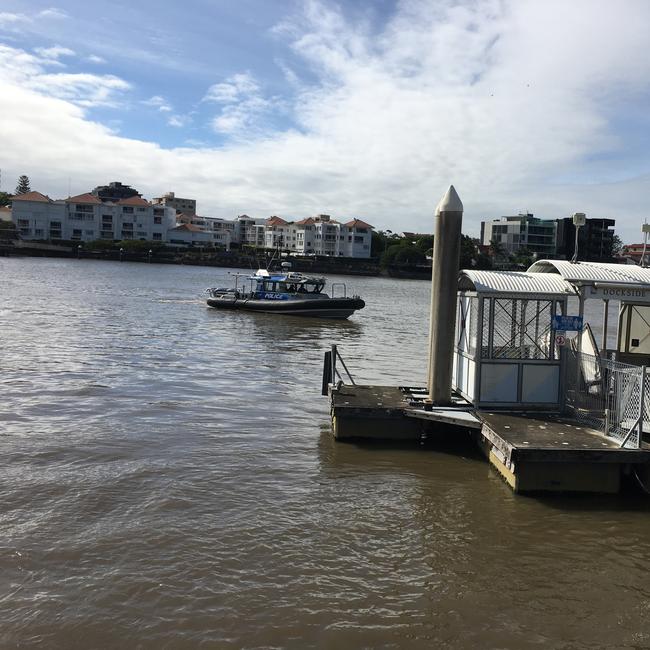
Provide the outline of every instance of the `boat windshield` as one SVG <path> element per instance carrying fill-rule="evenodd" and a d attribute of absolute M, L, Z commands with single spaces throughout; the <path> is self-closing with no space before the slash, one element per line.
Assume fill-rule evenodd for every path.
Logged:
<path fill-rule="evenodd" d="M 321 293 L 324 287 L 325 282 L 321 280 L 309 279 L 293 280 L 289 279 L 285 280 L 266 279 L 262 280 L 258 279 L 257 284 L 257 291 L 281 293 L 294 293 L 298 294 L 303 293 Z"/>

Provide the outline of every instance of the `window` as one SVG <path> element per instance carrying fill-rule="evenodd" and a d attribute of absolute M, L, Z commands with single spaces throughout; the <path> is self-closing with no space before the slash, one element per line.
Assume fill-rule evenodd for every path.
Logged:
<path fill-rule="evenodd" d="M 73 229 L 71 239 L 74 240 L 80 240 L 82 235 L 82 230 L 80 229 Z"/>
<path fill-rule="evenodd" d="M 131 214 L 134 212 L 133 207 L 127 206 L 123 206 L 122 211 L 125 214 Z"/>
<path fill-rule="evenodd" d="M 162 218 L 158 216 L 155 216 L 153 220 L 154 222 L 154 224 L 161 224 L 162 222 Z"/>
<path fill-rule="evenodd" d="M 137 236 L 141 237 L 145 237 L 147 236 L 147 232 L 145 231 L 137 231 Z"/>
<path fill-rule="evenodd" d="M 164 214 L 164 209 L 162 208 L 154 208 L 153 210 L 153 214 L 157 216 L 163 216 Z"/>
<path fill-rule="evenodd" d="M 112 215 L 108 215 L 104 214 L 103 216 L 102 214 L 102 222 L 105 223 L 112 223 L 112 219 L 113 219 Z"/>
<path fill-rule="evenodd" d="M 122 230 L 133 231 L 133 223 L 123 223 L 122 226 Z"/>
<path fill-rule="evenodd" d="M 125 231 L 123 230 L 121 234 L 121 238 L 125 240 L 129 239 L 133 239 L 133 232 L 131 231 Z"/>
<path fill-rule="evenodd" d="M 85 230 L 84 232 L 86 236 L 94 236 L 95 232 L 94 230 Z"/>
<path fill-rule="evenodd" d="M 21 228 L 28 228 L 29 226 L 29 220 L 27 219 L 18 219 L 17 225 Z"/>
<path fill-rule="evenodd" d="M 363 247 L 364 250 L 368 250 L 369 246 L 366 244 L 364 244 Z"/>
<path fill-rule="evenodd" d="M 92 214 L 94 210 L 93 205 L 82 205 L 78 204 L 76 205 L 75 206 L 75 212 L 82 213 L 88 213 Z"/>
<path fill-rule="evenodd" d="M 160 233 L 153 233 L 153 239 L 154 241 L 158 241 L 162 240 L 162 234 Z"/>
<path fill-rule="evenodd" d="M 61 222 L 59 221 L 51 221 L 50 224 L 50 228 L 53 229 L 60 229 L 61 227 Z"/>
<path fill-rule="evenodd" d="M 60 239 L 61 237 L 61 231 L 59 230 L 50 230 L 50 231 L 49 235 L 50 239 Z"/>
<path fill-rule="evenodd" d="M 350 234 L 348 237 L 348 242 L 351 242 L 352 241 L 352 237 Z"/>
<path fill-rule="evenodd" d="M 367 229 L 363 228 L 356 228 L 356 232 L 360 234 L 367 234 Z"/>
<path fill-rule="evenodd" d="M 144 207 L 138 207 L 137 210 L 139 212 L 146 212 L 146 208 Z"/>
<path fill-rule="evenodd" d="M 34 236 L 38 238 L 39 237 L 43 238 L 43 229 L 35 229 L 34 232 Z"/>
<path fill-rule="evenodd" d="M 102 231 L 100 235 L 101 240 L 102 239 L 106 239 L 111 240 L 113 239 L 113 235 L 112 231 Z"/>
<path fill-rule="evenodd" d="M 354 242 L 357 243 L 362 243 L 364 240 L 365 239 L 361 236 L 354 236 Z"/>

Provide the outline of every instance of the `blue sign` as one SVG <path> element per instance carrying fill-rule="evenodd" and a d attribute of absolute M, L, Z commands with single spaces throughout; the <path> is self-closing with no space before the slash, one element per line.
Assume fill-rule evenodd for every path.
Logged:
<path fill-rule="evenodd" d="M 552 319 L 552 329 L 563 331 L 582 331 L 583 327 L 583 317 L 579 316 L 569 316 L 555 315 Z"/>

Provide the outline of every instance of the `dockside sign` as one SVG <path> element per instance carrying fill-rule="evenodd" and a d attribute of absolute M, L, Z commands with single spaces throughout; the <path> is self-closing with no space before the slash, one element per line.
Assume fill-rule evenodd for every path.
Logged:
<path fill-rule="evenodd" d="M 625 287 L 612 285 L 611 287 L 604 286 L 596 287 L 589 287 L 586 296 L 587 298 L 620 300 L 628 302 L 650 303 L 650 290 L 638 287 Z"/>

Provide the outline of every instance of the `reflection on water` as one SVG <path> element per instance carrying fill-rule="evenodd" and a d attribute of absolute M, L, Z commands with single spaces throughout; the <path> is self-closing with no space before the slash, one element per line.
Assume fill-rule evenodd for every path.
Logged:
<path fill-rule="evenodd" d="M 356 380 L 367 382 L 414 385 L 424 383 L 429 296 L 427 282 L 347 277 L 348 289 L 361 294 L 368 306 L 346 323 L 207 310 L 200 297 L 204 287 L 230 284 L 223 269 L 32 259 L 0 259 L 1 388 L 0 575 L 0 647 L 90 648 L 304 647 L 645 647 L 650 645 L 648 609 L 649 527 L 646 501 L 621 498 L 537 499 L 515 497 L 470 445 L 456 449 L 337 444 L 329 436 L 328 403 L 320 394 L 322 355 L 332 342 L 337 342 Z"/>

